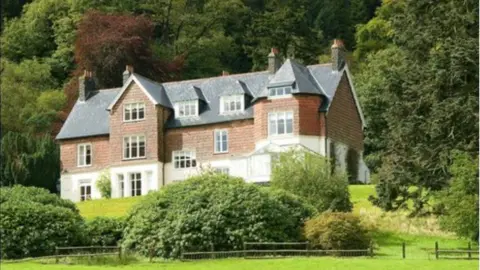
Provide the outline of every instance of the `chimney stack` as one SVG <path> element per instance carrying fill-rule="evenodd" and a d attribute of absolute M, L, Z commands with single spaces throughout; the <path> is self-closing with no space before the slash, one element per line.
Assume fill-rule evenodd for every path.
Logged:
<path fill-rule="evenodd" d="M 271 51 L 268 56 L 268 69 L 269 73 L 274 74 L 275 74 L 277 70 L 281 67 L 281 61 L 279 56 L 279 52 L 277 48 L 272 48 Z"/>
<path fill-rule="evenodd" d="M 129 78 L 132 73 L 133 75 L 133 66 L 131 65 L 126 65 L 126 68 L 124 72 L 123 73 L 123 86 L 126 83 Z"/>
<path fill-rule="evenodd" d="M 96 85 L 95 80 L 93 74 L 93 72 L 89 70 L 84 70 L 84 75 L 80 77 L 79 78 L 79 100 L 83 102 L 87 100 L 89 96 L 90 92 L 96 90 Z"/>
<path fill-rule="evenodd" d="M 222 71 L 222 76 L 226 76 L 230 75 L 228 71 Z"/>
<path fill-rule="evenodd" d="M 345 63 L 345 50 L 344 45 L 342 40 L 338 39 L 334 39 L 333 45 L 331 47 L 332 67 L 333 71 L 338 71 L 342 69 L 344 67 Z"/>

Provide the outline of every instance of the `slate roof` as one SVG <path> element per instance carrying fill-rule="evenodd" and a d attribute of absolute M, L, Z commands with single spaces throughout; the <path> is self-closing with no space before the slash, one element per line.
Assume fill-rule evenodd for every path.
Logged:
<path fill-rule="evenodd" d="M 167 120 L 166 127 L 172 128 L 208 124 L 253 118 L 253 103 L 257 100 L 268 96 L 268 88 L 277 86 L 294 85 L 293 94 L 311 94 L 324 96 L 329 101 L 333 99 L 336 89 L 345 70 L 337 71 L 332 71 L 331 64 L 304 66 L 291 59 L 287 59 L 275 74 L 271 74 L 267 71 L 256 72 L 183 81 L 160 83 L 155 82 L 138 74 L 132 74 L 122 88 L 108 89 L 97 91 L 84 102 L 77 101 L 56 139 L 65 139 L 101 135 L 109 134 L 109 111 L 120 98 L 122 94 L 133 81 L 140 86 L 154 104 L 173 109 L 175 103 L 180 101 L 195 100 L 200 100 L 200 112 L 198 117 L 176 119 L 172 116 Z M 220 115 L 220 96 L 245 94 L 245 110 L 240 113 L 224 115 Z M 319 111 L 328 111 L 329 102 L 326 103 Z"/>

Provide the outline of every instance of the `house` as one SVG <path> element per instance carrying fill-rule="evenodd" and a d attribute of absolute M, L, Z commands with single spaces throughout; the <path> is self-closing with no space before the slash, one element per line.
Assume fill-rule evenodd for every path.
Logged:
<path fill-rule="evenodd" d="M 175 82 L 158 83 L 133 72 L 133 68 L 129 65 L 123 75 L 123 86 L 119 88 L 96 90 L 93 72 L 86 72 L 79 80 L 79 98 L 57 137 L 61 151 L 61 197 L 75 201 L 101 197 L 94 183 L 102 173 L 109 173 L 112 185 L 112 198 L 138 196 L 198 173 L 203 166 L 208 166 L 218 171 L 243 178 L 248 182 L 264 183 L 269 181 L 271 161 L 275 154 L 291 147 L 302 147 L 326 156 L 334 156 L 338 169 L 348 169 L 348 159 L 354 157 L 354 173 L 358 181 L 367 182 L 369 178 L 369 171 L 363 160 L 363 132 L 365 121 L 353 85 L 352 76 L 344 60 L 345 50 L 341 41 L 336 40 L 332 46 L 332 63 L 304 66 L 291 59 L 282 62 L 275 48 L 268 56 L 268 70 L 263 71 Z"/>

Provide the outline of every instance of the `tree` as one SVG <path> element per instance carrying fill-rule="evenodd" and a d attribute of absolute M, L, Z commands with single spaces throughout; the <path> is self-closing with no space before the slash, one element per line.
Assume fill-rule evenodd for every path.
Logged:
<path fill-rule="evenodd" d="M 99 177 L 96 182 L 96 186 L 99 191 L 100 191 L 102 198 L 107 198 L 107 199 L 111 197 L 111 188 L 112 190 L 111 183 L 110 174 L 108 170 L 105 170 Z"/>
<path fill-rule="evenodd" d="M 315 207 L 319 212 L 328 211 L 351 211 L 352 206 L 348 189 L 348 180 L 347 175 L 337 172 L 331 173 L 331 167 L 329 161 L 320 155 L 302 150 L 292 150 L 280 154 L 279 158 L 273 164 L 271 179 L 272 188 L 277 189 L 283 189 L 303 198 Z"/>
<path fill-rule="evenodd" d="M 479 238 L 479 191 L 478 180 L 479 176 L 478 167 L 478 156 L 474 159 L 467 153 L 457 151 L 453 153 L 453 162 L 450 167 L 449 171 L 452 176 L 448 189 L 440 192 L 438 198 L 440 202 L 445 208 L 444 215 L 440 217 L 440 223 L 443 228 L 455 232 L 459 236 L 468 238 L 478 242 Z"/>
<path fill-rule="evenodd" d="M 11 186 L 17 184 L 27 186 L 43 187 L 55 193 L 57 192 L 57 183 L 60 176 L 60 152 L 58 146 L 53 139 L 49 135 L 37 136 L 26 133 L 17 133 L 9 132 L 1 138 L 0 153 L 2 160 L 0 170 L 0 181 L 1 186 Z"/>
<path fill-rule="evenodd" d="M 449 177 L 448 169 L 452 161 L 451 151 L 458 150 L 474 154 L 478 152 L 478 15 L 478 1 L 465 1 L 460 4 L 453 0 L 443 1 L 435 5 L 430 5 L 428 1 L 418 1 L 408 0 L 399 2 L 402 13 L 393 13 L 386 17 L 392 28 L 391 43 L 383 50 L 371 52 L 365 65 L 357 79 L 359 92 L 365 102 L 367 122 L 373 124 L 367 134 L 367 159 L 376 163 L 381 182 L 378 188 L 378 200 L 373 200 L 379 205 L 393 210 L 405 207 L 407 200 L 413 200 L 413 214 L 421 213 L 422 209 L 429 204 L 429 199 L 433 191 L 441 190 L 447 186 Z"/>

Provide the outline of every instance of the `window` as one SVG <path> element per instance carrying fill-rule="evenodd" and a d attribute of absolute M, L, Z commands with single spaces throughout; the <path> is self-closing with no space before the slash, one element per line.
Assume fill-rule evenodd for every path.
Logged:
<path fill-rule="evenodd" d="M 177 118 L 188 117 L 197 116 L 198 114 L 198 101 L 196 100 L 191 100 L 193 101 L 180 102 L 175 104 L 176 116 Z"/>
<path fill-rule="evenodd" d="M 134 121 L 143 120 L 145 116 L 145 104 L 143 103 L 131 103 L 129 104 L 125 104 L 124 109 L 124 122 Z"/>
<path fill-rule="evenodd" d="M 141 158 L 145 157 L 145 136 L 141 135 L 137 136 L 132 136 L 124 137 L 124 159 L 130 159 Z"/>
<path fill-rule="evenodd" d="M 122 174 L 120 174 L 116 177 L 118 177 L 119 185 L 119 197 L 124 197 L 125 195 L 125 188 L 124 175 Z"/>
<path fill-rule="evenodd" d="M 293 113 L 291 112 L 275 112 L 273 113 L 269 113 L 268 118 L 269 116 L 269 123 L 268 127 L 269 131 L 269 135 L 275 135 L 292 134 L 293 132 Z"/>
<path fill-rule="evenodd" d="M 244 96 L 242 95 L 236 95 L 232 96 L 226 96 L 221 98 L 220 109 L 221 113 L 223 113 L 228 114 L 226 113 L 242 112 L 244 108 Z"/>
<path fill-rule="evenodd" d="M 214 170 L 216 173 L 225 174 L 229 175 L 229 168 L 227 167 L 221 167 L 217 168 L 214 168 Z"/>
<path fill-rule="evenodd" d="M 227 130 L 215 130 L 215 143 L 214 141 L 215 147 L 214 152 L 217 153 L 224 153 L 228 152 L 228 134 Z"/>
<path fill-rule="evenodd" d="M 91 165 L 92 158 L 92 154 L 91 149 L 92 148 L 91 144 L 81 144 L 77 146 L 79 147 L 78 148 L 77 155 L 78 153 L 77 162 L 78 167 L 89 166 Z"/>
<path fill-rule="evenodd" d="M 196 167 L 195 151 L 175 151 L 173 152 L 174 168 L 189 168 Z"/>
<path fill-rule="evenodd" d="M 80 187 L 80 201 L 84 201 L 92 199 L 91 198 L 91 185 L 89 184 L 82 184 Z"/>
<path fill-rule="evenodd" d="M 130 173 L 131 187 L 131 195 L 132 197 L 137 196 L 141 196 L 141 188 L 142 184 L 141 173 L 132 173 L 131 175 Z"/>
<path fill-rule="evenodd" d="M 286 86 L 284 87 L 279 87 L 269 88 L 269 96 L 272 97 L 277 96 L 281 96 L 290 95 L 292 92 L 292 87 L 290 86 Z"/>

